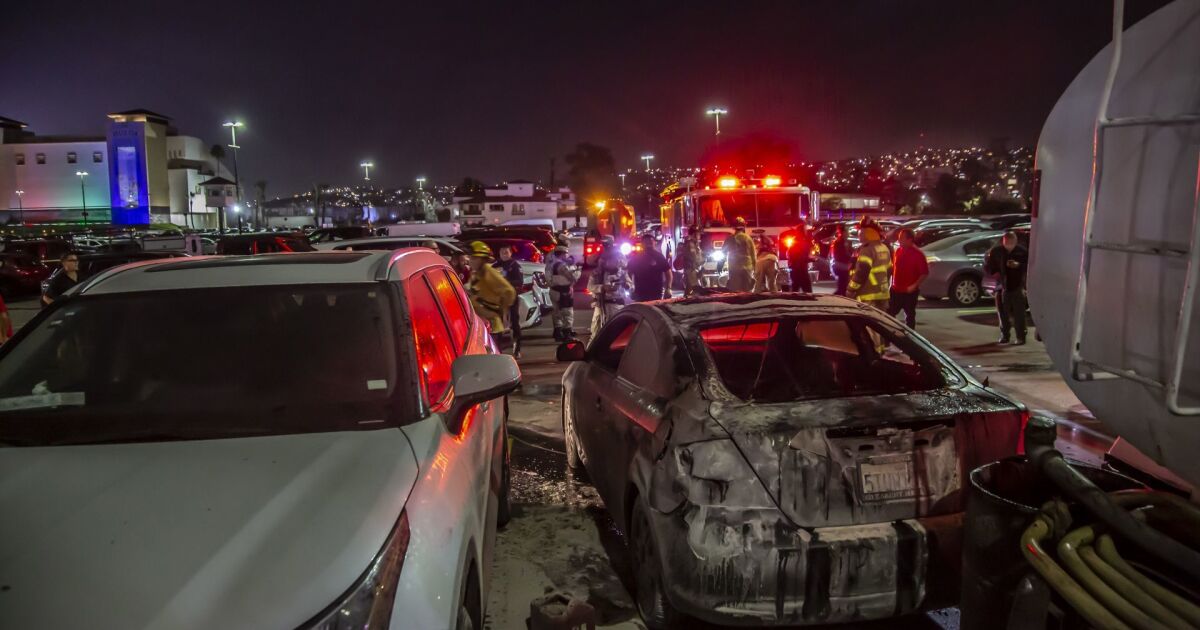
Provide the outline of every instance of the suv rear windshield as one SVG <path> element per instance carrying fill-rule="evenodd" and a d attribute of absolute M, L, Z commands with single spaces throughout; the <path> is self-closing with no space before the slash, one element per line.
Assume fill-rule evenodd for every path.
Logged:
<path fill-rule="evenodd" d="M 730 393 L 746 401 L 773 403 L 808 399 L 903 393 L 939 388 L 955 378 L 949 368 L 910 339 L 887 331 L 861 316 L 814 316 L 810 317 L 786 317 L 718 325 L 700 329 L 699 336 L 708 350 L 723 383 Z"/>
<path fill-rule="evenodd" d="M 387 421 L 396 384 L 396 354 L 388 294 L 378 286 L 340 285 L 229 287 L 81 297 L 54 309 L 0 358 L 0 444 L 30 445 L 210 438 L 380 428 Z"/>

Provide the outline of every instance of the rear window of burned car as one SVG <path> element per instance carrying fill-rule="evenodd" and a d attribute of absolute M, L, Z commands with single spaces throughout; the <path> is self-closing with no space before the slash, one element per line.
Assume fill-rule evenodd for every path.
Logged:
<path fill-rule="evenodd" d="M 949 367 L 908 337 L 888 331 L 865 318 L 850 316 L 796 316 L 723 323 L 697 327 L 697 331 L 725 388 L 733 395 L 745 401 L 773 403 L 811 399 L 914 392 L 939 388 L 956 379 Z"/>

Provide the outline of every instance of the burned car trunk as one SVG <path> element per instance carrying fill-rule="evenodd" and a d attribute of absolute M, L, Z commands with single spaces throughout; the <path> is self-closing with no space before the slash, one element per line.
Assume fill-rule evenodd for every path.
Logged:
<path fill-rule="evenodd" d="M 587 462 L 593 478 L 611 468 L 614 477 L 627 480 L 624 491 L 608 479 L 597 484 L 606 503 L 628 528 L 628 516 L 637 504 L 647 506 L 656 553 L 646 554 L 660 578 L 637 582 L 636 589 L 659 588 L 672 608 L 712 622 L 787 625 L 877 619 L 913 612 L 929 604 L 931 595 L 956 579 L 965 480 L 972 467 L 1015 453 L 1024 411 L 1019 405 L 980 386 L 938 351 L 878 311 L 841 298 L 734 295 L 629 307 L 663 339 L 653 350 L 674 368 L 674 387 L 658 388 L 660 416 L 652 423 L 628 413 L 630 430 L 618 429 L 621 443 L 584 444 L 583 450 L 603 456 Z M 634 358 L 621 358 L 616 382 L 629 363 L 647 370 L 647 348 L 639 347 Z M 610 404 L 620 410 L 637 383 L 621 381 Z M 621 415 L 606 413 L 595 420 L 621 427 Z"/>

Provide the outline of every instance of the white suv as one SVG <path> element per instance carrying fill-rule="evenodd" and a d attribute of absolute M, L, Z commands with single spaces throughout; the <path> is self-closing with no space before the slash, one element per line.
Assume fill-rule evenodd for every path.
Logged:
<path fill-rule="evenodd" d="M 0 580 L 0 628 L 481 628 L 497 524 L 508 517 L 508 475 L 505 395 L 520 383 L 513 357 L 497 354 L 454 274 L 434 251 L 415 249 L 392 252 L 317 253 L 153 261 L 112 269 L 76 287 L 0 348 Z"/>

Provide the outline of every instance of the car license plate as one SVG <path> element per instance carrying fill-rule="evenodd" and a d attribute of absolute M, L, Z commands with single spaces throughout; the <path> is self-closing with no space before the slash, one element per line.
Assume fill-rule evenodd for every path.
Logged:
<path fill-rule="evenodd" d="M 910 498 L 915 497 L 915 487 L 913 481 L 913 467 L 911 458 L 906 458 L 902 460 L 880 460 L 864 461 L 859 464 L 860 479 L 863 497 L 863 501 L 881 501 Z"/>

